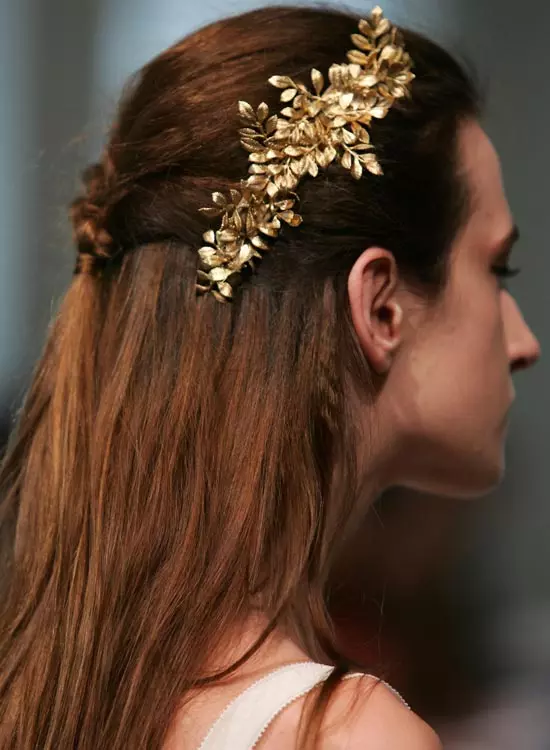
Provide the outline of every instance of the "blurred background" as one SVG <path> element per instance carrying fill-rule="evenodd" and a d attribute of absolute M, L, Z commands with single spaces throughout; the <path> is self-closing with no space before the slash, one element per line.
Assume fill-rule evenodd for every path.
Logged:
<path fill-rule="evenodd" d="M 550 375 L 544 350 L 550 343 L 550 325 L 545 296 L 550 270 L 546 245 L 550 232 L 550 213 L 546 205 L 550 167 L 547 41 L 550 30 L 550 4 L 539 0 L 395 0 L 385 0 L 384 10 L 392 19 L 428 33 L 477 67 L 489 100 L 484 123 L 501 156 L 509 200 L 522 235 L 515 259 L 524 271 L 511 287 L 543 347 L 543 359 L 533 371 L 519 374 L 508 451 L 508 478 L 493 496 L 468 503 L 394 492 L 381 499 L 361 531 L 361 544 L 356 545 L 336 572 L 332 604 L 344 649 L 376 662 L 417 711 L 433 722 L 450 750 L 550 750 L 550 481 L 546 453 L 550 444 L 550 424 L 544 385 Z M 43 343 L 49 320 L 70 278 L 74 261 L 65 207 L 77 189 L 79 172 L 99 151 L 121 87 L 127 76 L 164 47 L 209 21 L 261 5 L 261 1 L 180 0 L 1 0 L 0 5 L 0 212 L 0 426 L 4 442 Z M 367 14 L 374 3 L 358 1 L 345 4 L 350 9 Z"/>

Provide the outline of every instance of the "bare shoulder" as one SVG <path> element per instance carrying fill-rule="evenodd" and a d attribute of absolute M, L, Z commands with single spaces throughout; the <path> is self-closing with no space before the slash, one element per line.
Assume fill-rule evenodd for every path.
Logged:
<path fill-rule="evenodd" d="M 350 750 L 397 750 L 442 750 L 442 745 L 438 736 L 430 726 L 411 710 L 382 682 L 370 676 L 347 679 L 340 685 L 327 713 L 325 725 L 326 730 L 322 746 L 324 750 L 337 750 L 342 747 Z"/>

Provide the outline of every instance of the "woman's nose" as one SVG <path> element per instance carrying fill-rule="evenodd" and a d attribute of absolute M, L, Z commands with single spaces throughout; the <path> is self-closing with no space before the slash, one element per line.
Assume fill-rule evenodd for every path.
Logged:
<path fill-rule="evenodd" d="M 505 324 L 509 359 L 512 372 L 528 368 L 534 365 L 539 359 L 541 355 L 541 348 L 538 340 L 526 322 L 515 300 L 509 295 L 507 295 Z"/>

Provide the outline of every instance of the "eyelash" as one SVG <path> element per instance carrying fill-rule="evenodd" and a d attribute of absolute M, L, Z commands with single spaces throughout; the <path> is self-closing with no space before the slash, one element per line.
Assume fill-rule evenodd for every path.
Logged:
<path fill-rule="evenodd" d="M 512 268 L 507 265 L 505 266 L 497 266 L 493 267 L 493 272 L 498 279 L 502 288 L 507 288 L 506 282 L 510 279 L 518 275 L 521 269 L 517 268 Z"/>

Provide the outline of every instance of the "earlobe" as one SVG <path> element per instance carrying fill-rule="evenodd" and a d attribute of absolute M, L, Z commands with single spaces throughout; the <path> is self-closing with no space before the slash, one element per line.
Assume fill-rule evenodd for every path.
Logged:
<path fill-rule="evenodd" d="M 395 353 L 401 342 L 403 319 L 403 309 L 396 295 L 398 287 L 398 272 L 393 254 L 381 248 L 368 248 L 358 259 L 351 270 L 348 280 L 348 292 L 352 319 L 361 346 L 374 371 L 381 375 L 387 374 L 392 364 Z"/>

